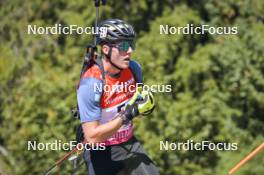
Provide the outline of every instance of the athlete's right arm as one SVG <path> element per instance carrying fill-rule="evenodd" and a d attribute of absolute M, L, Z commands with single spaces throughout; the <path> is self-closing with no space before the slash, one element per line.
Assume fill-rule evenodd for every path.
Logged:
<path fill-rule="evenodd" d="M 83 78 L 81 80 L 77 95 L 80 117 L 82 124 L 84 135 L 85 141 L 91 143 L 95 143 L 102 142 L 111 137 L 122 125 L 122 119 L 119 117 L 115 118 L 115 119 L 104 124 L 100 124 L 101 113 L 100 100 L 102 92 L 102 82 L 99 80 L 95 78 Z"/>
<path fill-rule="evenodd" d="M 122 119 L 119 117 L 118 117 L 113 120 L 104 124 L 100 124 L 99 121 L 90 122 L 86 122 L 82 124 L 84 135 L 85 141 L 92 144 L 102 142 L 109 138 L 114 134 L 116 133 L 118 129 L 122 126 Z"/>

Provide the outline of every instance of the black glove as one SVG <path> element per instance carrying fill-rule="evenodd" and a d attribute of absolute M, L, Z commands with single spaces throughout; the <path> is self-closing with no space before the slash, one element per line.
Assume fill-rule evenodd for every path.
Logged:
<path fill-rule="evenodd" d="M 135 104 L 131 105 L 128 104 L 125 109 L 123 113 L 122 115 L 121 113 L 121 117 L 123 121 L 123 124 L 127 124 L 135 117 L 139 115 L 138 106 L 136 102 Z"/>

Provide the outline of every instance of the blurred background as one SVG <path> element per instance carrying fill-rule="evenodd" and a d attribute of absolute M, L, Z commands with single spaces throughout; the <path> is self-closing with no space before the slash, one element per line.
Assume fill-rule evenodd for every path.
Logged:
<path fill-rule="evenodd" d="M 264 141 L 264 1 L 254 0 L 154 0 L 115 1 L 108 0 L 107 5 L 100 7 L 100 19 L 119 18 L 127 21 L 133 25 L 137 32 L 137 46 L 133 56 L 143 67 L 145 84 L 172 84 L 172 93 L 155 93 L 157 105 L 155 112 L 151 116 L 135 121 L 135 134 L 143 144 L 145 149 L 157 165 L 162 175 L 224 175 L 234 165 L 248 153 Z M 0 134 L 0 175 L 9 175 L 41 174 L 61 156 L 65 154 L 65 151 L 27 151 L 27 141 L 34 140 L 41 142 L 51 142 L 55 140 L 66 142 L 75 138 L 75 127 L 79 121 L 72 118 L 70 111 L 76 104 L 76 97 L 75 88 L 78 81 L 86 45 L 94 40 L 91 35 L 27 35 L 27 25 L 52 26 L 57 23 L 66 26 L 74 24 L 80 26 L 93 26 L 95 21 L 95 8 L 92 0 L 77 0 L 73 1 L 59 0 L 38 0 L 32 1 L 12 0 L 0 0 Z M 160 24 L 175 26 L 185 26 L 189 23 L 197 25 L 206 24 L 213 26 L 238 26 L 238 35 L 211 35 L 207 33 L 203 35 L 184 35 L 180 34 L 170 35 L 159 35 Z M 160 141 L 179 142 L 185 142 L 186 140 L 220 142 L 238 143 L 238 151 L 180 151 L 160 150 Z M 262 175 L 264 171 L 264 153 L 258 155 L 251 161 L 239 170 L 235 175 Z M 71 163 L 67 161 L 63 166 L 55 170 L 52 174 L 70 174 L 72 167 Z M 77 174 L 85 174 L 85 166 L 81 167 Z"/>

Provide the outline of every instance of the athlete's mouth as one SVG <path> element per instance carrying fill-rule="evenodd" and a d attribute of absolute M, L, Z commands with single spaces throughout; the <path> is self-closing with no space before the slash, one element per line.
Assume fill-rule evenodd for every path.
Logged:
<path fill-rule="evenodd" d="M 130 61 L 130 60 L 129 56 L 128 58 L 125 58 L 124 61 Z"/>

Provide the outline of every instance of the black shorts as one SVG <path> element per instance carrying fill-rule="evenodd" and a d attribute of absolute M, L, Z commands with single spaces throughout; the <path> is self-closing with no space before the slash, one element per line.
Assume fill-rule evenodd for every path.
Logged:
<path fill-rule="evenodd" d="M 106 146 L 106 150 L 89 150 L 91 151 L 86 150 L 84 154 L 84 158 L 88 169 L 89 175 L 159 175 L 158 171 L 151 159 L 149 158 L 139 142 L 133 137 L 128 141 L 124 143 L 117 145 Z"/>

